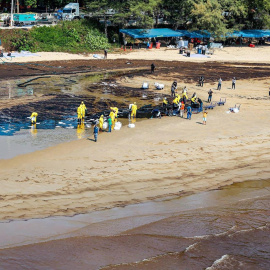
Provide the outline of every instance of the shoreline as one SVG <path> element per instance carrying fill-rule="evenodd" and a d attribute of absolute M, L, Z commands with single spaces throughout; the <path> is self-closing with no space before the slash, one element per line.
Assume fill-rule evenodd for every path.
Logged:
<path fill-rule="evenodd" d="M 231 204 L 244 199 L 248 196 L 249 200 L 257 198 L 258 195 L 263 197 L 268 195 L 264 188 L 270 185 L 270 180 L 260 180 L 259 182 L 252 180 L 236 183 L 234 183 L 214 189 L 205 191 L 199 193 L 187 194 L 167 198 L 163 198 L 159 200 L 149 201 L 123 206 L 90 211 L 86 213 L 77 213 L 72 216 L 58 216 L 20 220 L 0 221 L 0 234 L 3 241 L 0 245 L 0 249 L 11 248 L 68 238 L 73 234 L 82 229 L 90 225 L 97 229 L 95 225 L 104 222 L 108 223 L 130 218 L 139 218 L 146 215 L 154 217 L 154 219 L 150 219 L 139 225 L 135 223 L 127 224 L 123 222 L 121 229 L 111 227 L 110 235 L 118 234 L 127 230 L 133 229 L 156 221 L 155 217 L 160 216 L 157 220 L 170 217 L 177 214 L 188 211 L 208 208 Z M 12 234 L 14 238 L 5 237 L 5 231 L 9 225 L 12 225 Z M 39 231 L 31 240 L 27 239 L 34 227 Z M 94 229 L 90 235 L 97 235 L 102 233 Z M 47 228 L 48 223 L 57 229 L 55 231 Z M 234 190 L 236 188 L 240 190 L 240 194 L 235 195 Z M 133 209 L 136 209 L 136 214 L 133 214 Z M 231 197 L 229 202 L 227 196 Z"/>

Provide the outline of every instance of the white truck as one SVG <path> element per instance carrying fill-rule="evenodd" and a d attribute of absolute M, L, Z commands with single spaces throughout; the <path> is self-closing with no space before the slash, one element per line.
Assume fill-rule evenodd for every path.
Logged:
<path fill-rule="evenodd" d="M 70 3 L 66 5 L 63 9 L 62 19 L 65 20 L 67 20 L 80 19 L 79 8 L 79 3 Z"/>

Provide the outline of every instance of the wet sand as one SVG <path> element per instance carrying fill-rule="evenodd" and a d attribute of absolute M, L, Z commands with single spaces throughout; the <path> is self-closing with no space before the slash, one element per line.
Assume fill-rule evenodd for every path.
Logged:
<path fill-rule="evenodd" d="M 215 191 L 205 192 L 176 199 L 146 203 L 70 217 L 56 217 L 42 220 L 36 219 L 6 223 L 0 223 L 0 235 L 2 239 L 0 249 L 0 266 L 4 269 L 42 269 L 43 264 L 48 269 L 170 269 L 251 269 L 268 269 L 270 252 L 269 245 L 269 224 L 270 180 L 265 181 L 251 181 L 234 184 Z M 15 237 L 11 238 L 6 236 L 7 231 Z"/>

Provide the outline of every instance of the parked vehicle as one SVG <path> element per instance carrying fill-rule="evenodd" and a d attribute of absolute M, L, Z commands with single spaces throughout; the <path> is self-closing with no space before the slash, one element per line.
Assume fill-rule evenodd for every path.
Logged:
<path fill-rule="evenodd" d="M 13 22 L 14 26 L 21 26 L 28 25 L 32 25 L 36 24 L 36 19 L 35 14 L 31 14 L 23 13 L 21 14 L 13 14 Z M 10 16 L 4 20 L 4 26 L 10 26 Z"/>
<path fill-rule="evenodd" d="M 79 7 L 79 3 L 70 3 L 63 8 L 62 18 L 63 20 L 67 20 L 80 19 Z"/>

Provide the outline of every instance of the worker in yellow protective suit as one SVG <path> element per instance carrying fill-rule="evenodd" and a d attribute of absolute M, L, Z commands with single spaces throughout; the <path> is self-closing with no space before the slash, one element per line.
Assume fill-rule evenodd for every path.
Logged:
<path fill-rule="evenodd" d="M 83 110 L 81 104 L 77 109 L 77 113 L 78 117 L 77 115 L 78 121 L 78 123 L 81 123 L 82 121 Z"/>
<path fill-rule="evenodd" d="M 165 97 L 164 96 L 162 104 L 164 108 L 165 107 L 169 104 L 168 103 L 167 98 Z"/>
<path fill-rule="evenodd" d="M 104 117 L 102 114 L 99 119 L 99 131 L 103 131 L 103 129 Z"/>
<path fill-rule="evenodd" d="M 111 110 L 114 111 L 115 115 L 115 118 L 119 117 L 118 116 L 118 108 L 116 107 L 110 107 Z"/>
<path fill-rule="evenodd" d="M 77 125 L 77 135 L 78 139 L 84 138 L 83 137 L 85 133 L 85 125 L 83 119 L 80 124 Z"/>
<path fill-rule="evenodd" d="M 131 117 L 136 118 L 137 106 L 135 101 L 131 108 Z"/>
<path fill-rule="evenodd" d="M 180 100 L 178 97 L 175 97 L 173 101 L 173 105 L 174 104 L 178 105 Z"/>
<path fill-rule="evenodd" d="M 114 118 L 113 116 L 112 121 L 113 123 L 117 122 L 118 114 L 118 108 L 116 107 L 110 107 L 110 109 L 114 114 Z M 110 115 L 111 117 L 111 114 Z"/>
<path fill-rule="evenodd" d="M 34 112 L 32 112 L 31 116 L 30 116 L 32 124 L 35 124 L 37 119 L 38 113 Z"/>
<path fill-rule="evenodd" d="M 194 94 L 192 96 L 191 100 L 191 104 L 194 104 L 196 102 L 197 98 L 195 91 Z"/>
<path fill-rule="evenodd" d="M 197 96 L 195 96 L 191 98 L 191 102 L 194 103 L 195 103 L 197 98 L 195 97 Z"/>
<path fill-rule="evenodd" d="M 85 113 L 87 109 L 83 101 L 82 100 L 80 107 L 81 105 L 82 115 L 82 119 L 86 118 L 85 117 Z"/>
<path fill-rule="evenodd" d="M 183 102 L 186 103 L 186 101 L 188 98 L 186 91 L 184 91 L 182 95 Z"/>

